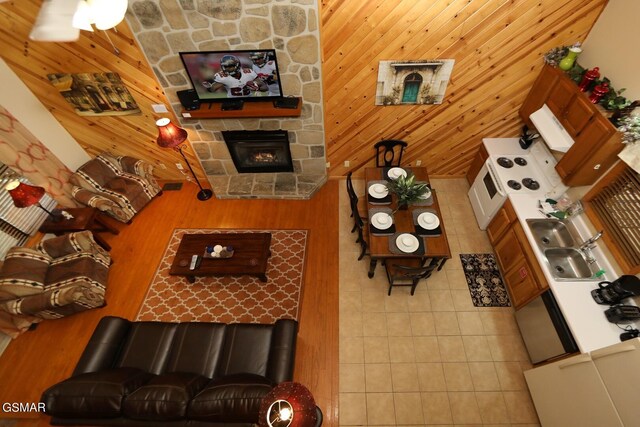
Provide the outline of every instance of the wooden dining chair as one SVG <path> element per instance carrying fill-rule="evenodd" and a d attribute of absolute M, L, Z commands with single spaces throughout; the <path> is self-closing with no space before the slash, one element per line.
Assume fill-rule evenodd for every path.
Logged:
<path fill-rule="evenodd" d="M 362 223 L 366 222 L 366 217 L 362 217 L 360 214 L 359 199 L 354 189 L 352 179 L 352 172 L 349 172 L 347 176 L 346 182 L 347 192 L 350 200 L 351 216 L 354 220 L 354 225 L 351 231 L 352 233 L 356 231 L 357 221 Z"/>
<path fill-rule="evenodd" d="M 437 263 L 431 262 L 425 265 L 423 260 L 408 258 L 398 258 L 396 259 L 389 259 L 385 261 L 385 268 L 389 284 L 388 295 L 391 295 L 392 288 L 395 286 L 411 286 L 411 295 L 414 295 L 415 290 L 420 280 L 428 278 L 437 266 Z"/>
<path fill-rule="evenodd" d="M 377 142 L 374 146 L 376 153 L 376 167 L 387 167 L 400 166 L 403 152 L 408 145 L 405 141 L 399 140 L 384 140 Z"/>

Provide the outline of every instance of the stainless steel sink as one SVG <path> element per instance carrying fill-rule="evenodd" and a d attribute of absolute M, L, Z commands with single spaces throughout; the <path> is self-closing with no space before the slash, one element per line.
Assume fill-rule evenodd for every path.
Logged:
<path fill-rule="evenodd" d="M 547 248 L 570 247 L 575 246 L 575 242 L 568 225 L 561 221 L 556 219 L 527 219 L 526 221 L 536 241 L 541 250 Z"/>
<path fill-rule="evenodd" d="M 579 280 L 592 279 L 594 273 L 592 271 L 582 252 L 575 248 L 554 248 L 550 249 L 546 249 L 544 253 L 553 276 L 558 279 L 573 280 Z"/>
<path fill-rule="evenodd" d="M 557 219 L 527 219 L 526 221 L 537 244 L 547 261 L 547 266 L 553 277 L 557 280 L 598 280 L 594 277 L 594 271 L 597 271 L 597 265 L 594 270 L 591 265 L 587 260 L 582 251 L 578 249 L 580 245 L 573 236 L 578 234 L 570 223 L 566 223 Z"/>

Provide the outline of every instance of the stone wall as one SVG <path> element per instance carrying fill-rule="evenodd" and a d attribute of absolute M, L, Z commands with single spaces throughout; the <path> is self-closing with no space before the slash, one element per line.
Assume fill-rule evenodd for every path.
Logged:
<path fill-rule="evenodd" d="M 315 0 L 131 0 L 126 18 L 178 117 L 182 108 L 176 95 L 176 91 L 192 88 L 178 54 L 182 51 L 196 51 L 242 49 L 275 49 L 284 96 L 302 96 L 303 106 L 302 115 L 298 118 L 274 118 L 181 120 L 181 125 L 189 131 L 189 139 L 215 193 L 218 198 L 246 197 L 275 198 L 308 198 L 326 181 L 324 130 L 323 121 L 320 52 L 318 22 L 318 6 Z M 238 174 L 222 137 L 222 130 L 273 130 L 288 129 L 294 166 L 294 173 L 258 174 Z"/>

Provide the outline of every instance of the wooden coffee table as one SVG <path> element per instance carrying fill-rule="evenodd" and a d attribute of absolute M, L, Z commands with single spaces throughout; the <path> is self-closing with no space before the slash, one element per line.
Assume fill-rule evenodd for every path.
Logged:
<path fill-rule="evenodd" d="M 185 234 L 182 238 L 169 272 L 170 275 L 186 276 L 190 283 L 195 282 L 195 277 L 208 276 L 245 275 L 257 276 L 263 282 L 267 281 L 266 272 L 268 259 L 271 254 L 270 249 L 271 233 L 216 233 L 214 234 Z M 232 258 L 202 258 L 200 266 L 193 270 L 188 269 L 193 255 L 203 255 L 207 246 L 218 245 L 231 246 L 235 249 Z"/>

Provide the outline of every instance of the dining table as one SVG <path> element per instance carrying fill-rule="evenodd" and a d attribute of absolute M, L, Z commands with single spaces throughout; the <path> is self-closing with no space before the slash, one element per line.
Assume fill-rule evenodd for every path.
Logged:
<path fill-rule="evenodd" d="M 412 166 L 399 168 L 379 167 L 371 167 L 365 168 L 365 192 L 368 221 L 365 226 L 367 230 L 370 260 L 368 278 L 373 277 L 378 260 L 385 261 L 391 259 L 420 259 L 423 265 L 437 265 L 437 270 L 441 270 L 447 259 L 452 258 L 445 228 L 444 219 L 441 212 L 436 189 L 432 188 L 429 182 L 429 176 L 426 168 Z M 430 195 L 416 203 L 411 204 L 403 209 L 399 209 L 397 196 L 389 192 L 385 192 L 379 184 L 384 185 L 391 180 L 397 178 L 397 174 L 415 174 L 415 182 L 427 184 L 430 189 Z M 416 237 L 418 248 L 403 247 L 402 239 L 407 233 Z M 377 222 L 379 215 L 372 224 L 372 217 L 381 212 L 391 215 L 382 226 Z M 387 223 L 391 218 L 391 225 Z"/>

